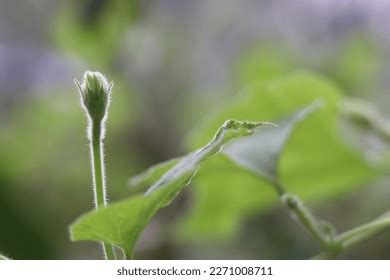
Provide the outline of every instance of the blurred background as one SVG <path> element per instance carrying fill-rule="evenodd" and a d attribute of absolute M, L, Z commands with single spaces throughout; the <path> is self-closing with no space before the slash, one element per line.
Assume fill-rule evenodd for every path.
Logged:
<path fill-rule="evenodd" d="M 128 179 L 151 165 L 188 152 L 186 137 L 214 107 L 227 100 L 253 81 L 269 80 L 297 69 L 305 69 L 324 75 L 339 87 L 347 96 L 363 98 L 375 104 L 385 115 L 389 115 L 390 59 L 390 2 L 383 0 L 291 0 L 213 0 L 152 0 L 148 1 L 126 0 L 59 0 L 0 0 L 0 252 L 15 259 L 88 259 L 101 258 L 100 246 L 92 242 L 70 242 L 67 226 L 80 215 L 93 207 L 84 114 L 81 110 L 73 78 L 81 79 L 85 70 L 98 70 L 115 82 L 106 143 L 106 159 L 110 200 L 114 201 L 131 195 L 127 185 Z M 307 258 L 318 250 L 315 243 L 278 206 L 244 217 L 234 234 L 218 242 L 204 238 L 176 238 L 176 232 L 168 225 L 185 218 L 192 201 L 192 190 L 188 187 L 170 207 L 163 209 L 149 225 L 137 247 L 136 256 L 142 259 L 294 259 Z M 349 227 L 366 222 L 388 210 L 390 193 L 388 177 L 384 173 L 375 180 L 342 196 L 312 203 L 316 213 L 339 225 Z M 344 258 L 390 259 L 390 236 L 387 232 L 347 252 Z M 388 146 L 382 140 L 369 138 L 358 145 L 364 155 L 368 149 L 374 158 L 386 153 Z"/>

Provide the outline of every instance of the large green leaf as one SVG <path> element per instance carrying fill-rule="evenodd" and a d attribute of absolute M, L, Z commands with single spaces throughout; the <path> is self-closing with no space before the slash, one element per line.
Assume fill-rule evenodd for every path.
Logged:
<path fill-rule="evenodd" d="M 151 187 L 145 195 L 138 195 L 124 201 L 112 204 L 105 208 L 90 212 L 78 219 L 71 227 L 71 235 L 73 240 L 93 240 L 106 242 L 121 247 L 127 256 L 132 256 L 134 247 L 140 235 L 147 224 L 159 209 L 169 204 L 183 187 L 186 186 L 194 175 L 200 163 L 219 152 L 222 146 L 229 141 L 240 136 L 247 136 L 252 134 L 261 126 L 266 125 L 266 123 L 260 123 L 233 121 L 227 121 L 218 131 L 214 137 L 207 145 L 184 157 L 158 180 Z"/>
<path fill-rule="evenodd" d="M 361 156 L 341 139 L 337 127 L 338 107 L 342 96 L 335 86 L 324 79 L 312 74 L 297 72 L 284 77 L 252 85 L 228 104 L 221 107 L 218 113 L 208 119 L 200 129 L 192 135 L 190 146 L 196 146 L 209 136 L 221 120 L 231 118 L 259 120 L 266 119 L 277 123 L 303 108 L 318 100 L 324 104 L 293 131 L 288 141 L 283 141 L 283 152 L 278 163 L 278 169 L 280 180 L 291 192 L 295 192 L 306 200 L 324 199 L 336 195 L 340 195 L 372 179 L 375 173 L 366 163 Z M 188 239 L 193 238 L 219 239 L 227 238 L 237 231 L 242 218 L 253 213 L 259 214 L 274 205 L 278 201 L 269 180 L 235 163 L 222 154 L 206 162 L 200 169 L 195 181 L 196 186 L 193 192 L 195 201 L 189 215 L 180 225 L 181 236 Z M 271 172 L 276 172 L 275 166 Z"/>
<path fill-rule="evenodd" d="M 279 181 L 279 160 L 285 146 L 291 134 L 298 123 L 304 119 L 320 105 L 317 102 L 297 112 L 287 119 L 281 122 L 278 126 L 265 129 L 247 137 L 233 141 L 225 146 L 223 150 L 224 154 L 241 166 L 263 177 L 273 183 Z"/>

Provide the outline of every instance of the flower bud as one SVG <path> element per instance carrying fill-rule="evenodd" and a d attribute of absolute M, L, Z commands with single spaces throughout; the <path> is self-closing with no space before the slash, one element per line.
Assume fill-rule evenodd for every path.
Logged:
<path fill-rule="evenodd" d="M 106 114 L 110 101 L 111 92 L 113 84 L 113 82 L 109 83 L 102 73 L 88 71 L 84 74 L 82 84 L 77 79 L 75 82 L 79 90 L 81 97 L 81 102 L 84 108 L 89 116 L 93 122 L 101 122 L 104 118 Z"/>

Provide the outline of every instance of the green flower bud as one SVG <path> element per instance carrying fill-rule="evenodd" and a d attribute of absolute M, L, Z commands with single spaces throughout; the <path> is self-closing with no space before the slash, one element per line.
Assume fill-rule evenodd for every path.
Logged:
<path fill-rule="evenodd" d="M 81 102 L 87 114 L 93 122 L 101 122 L 105 117 L 109 106 L 112 87 L 113 87 L 113 82 L 109 83 L 103 74 L 96 72 L 88 71 L 84 74 L 82 84 L 77 79 L 75 82 L 79 90 L 81 98 Z"/>

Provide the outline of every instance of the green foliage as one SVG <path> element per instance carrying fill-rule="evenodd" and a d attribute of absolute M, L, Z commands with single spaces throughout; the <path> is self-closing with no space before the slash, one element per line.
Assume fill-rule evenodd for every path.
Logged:
<path fill-rule="evenodd" d="M 158 180 L 148 191 L 146 195 L 138 195 L 124 201 L 113 204 L 105 208 L 90 212 L 79 219 L 71 226 L 71 235 L 73 240 L 92 240 L 101 241 L 121 247 L 124 251 L 127 257 L 131 257 L 137 240 L 145 227 L 159 209 L 169 204 L 175 197 L 179 193 L 181 189 L 187 185 L 196 172 L 200 163 L 219 152 L 222 146 L 229 141 L 235 138 L 252 134 L 261 126 L 266 125 L 266 123 L 257 123 L 233 121 L 227 121 L 218 131 L 213 138 L 207 145 L 184 157 Z M 150 175 L 154 175 L 151 171 Z"/>
<path fill-rule="evenodd" d="M 138 1 L 128 1 L 114 0 L 112 1 L 98 1 L 101 5 L 90 7 L 92 1 L 75 1 L 60 12 L 57 17 L 55 32 L 53 34 L 54 40 L 58 46 L 77 54 L 95 65 L 107 65 L 113 60 L 113 54 L 118 53 L 118 49 L 121 45 L 126 29 L 135 17 L 138 7 Z"/>
<path fill-rule="evenodd" d="M 324 104 L 295 129 L 284 147 L 278 165 L 279 176 L 282 184 L 305 200 L 318 200 L 345 193 L 370 180 L 375 176 L 376 172 L 370 168 L 358 153 L 347 146 L 338 134 L 337 127 L 338 110 L 342 96 L 337 88 L 322 78 L 306 73 L 295 73 L 290 75 L 267 82 L 257 83 L 238 96 L 229 104 L 221 106 L 219 112 L 210 117 L 190 140 L 190 147 L 197 146 L 210 136 L 212 132 L 222 120 L 232 118 L 258 120 L 270 120 L 277 123 L 301 109 L 318 100 Z M 240 220 L 244 217 L 255 213 L 259 214 L 273 206 L 278 201 L 269 181 L 236 164 L 223 154 L 209 160 L 201 167 L 195 180 L 193 207 L 188 218 L 179 226 L 183 237 L 190 239 L 198 238 L 221 239 L 230 237 L 238 227 Z M 269 138 L 267 146 L 273 142 Z"/>
<path fill-rule="evenodd" d="M 264 46 L 258 47 L 251 50 L 244 52 L 244 55 L 239 58 L 237 65 L 237 73 L 239 85 L 246 85 L 251 82 L 261 80 L 265 81 L 276 77 L 289 72 L 293 67 L 295 63 L 293 59 L 289 57 L 286 51 L 281 49 L 274 46 Z"/>
<path fill-rule="evenodd" d="M 324 255 L 331 257 L 335 257 L 347 248 L 368 238 L 389 227 L 390 225 L 389 215 L 387 214 L 372 222 L 362 226 L 357 227 L 336 237 L 336 228 L 330 223 L 316 219 L 298 196 L 286 192 L 285 187 L 280 181 L 278 164 L 282 151 L 298 122 L 304 120 L 319 104 L 314 104 L 297 112 L 293 116 L 282 122 L 279 126 L 260 131 L 251 136 L 237 140 L 227 145 L 224 149 L 224 153 L 241 166 L 268 180 L 271 185 L 274 186 L 279 194 L 281 201 L 299 222 L 317 239 L 324 251 Z"/>
<path fill-rule="evenodd" d="M 334 60 L 335 64 L 329 73 L 335 78 L 338 83 L 344 87 L 347 92 L 353 92 L 360 91 L 367 88 L 367 86 L 372 85 L 375 78 L 379 71 L 381 66 L 381 58 L 375 45 L 371 39 L 354 35 L 346 43 L 344 47 L 341 51 L 338 57 Z"/>
<path fill-rule="evenodd" d="M 25 98 L 26 103 L 20 103 L 10 115 L 8 119 L 4 119 L 0 128 L 0 144 L 8 148 L 0 150 L 0 169 L 10 180 L 25 183 L 26 178 L 29 182 L 35 179 L 40 179 L 40 176 L 31 175 L 44 173 L 47 179 L 49 178 L 51 183 L 65 185 L 67 189 L 78 186 L 77 181 L 88 176 L 80 173 L 80 168 L 86 165 L 84 146 L 68 146 L 76 139 L 84 139 L 85 124 L 76 93 L 73 95 L 68 92 L 57 92 L 54 96 L 45 92 L 31 99 Z M 125 126 L 130 124 L 135 117 L 132 98 L 127 89 L 117 85 L 114 105 L 110 112 L 110 140 L 117 138 Z M 115 172 L 118 168 L 118 158 L 122 161 L 129 159 L 123 157 L 123 151 L 109 150 L 116 157 L 113 179 L 123 176 Z M 57 159 L 61 159 L 61 172 L 57 172 L 60 167 Z M 69 153 L 70 147 L 74 155 L 70 158 Z M 128 170 L 128 161 L 122 171 Z M 29 145 L 25 145 L 28 138 Z M 107 143 L 109 148 L 113 144 Z M 78 179 L 73 182 L 72 178 Z"/>

